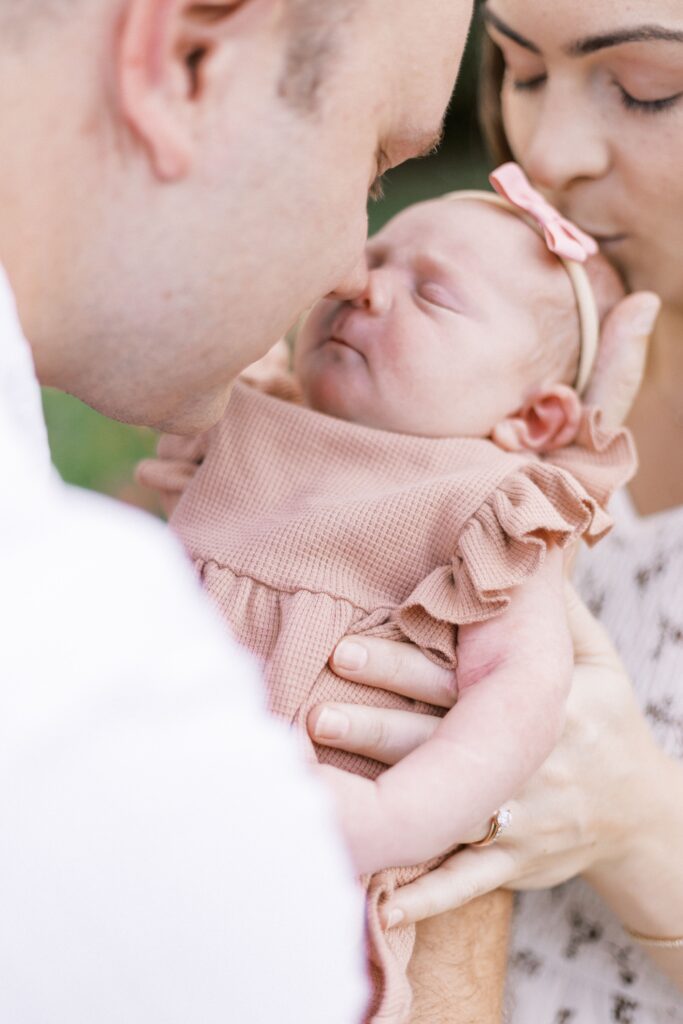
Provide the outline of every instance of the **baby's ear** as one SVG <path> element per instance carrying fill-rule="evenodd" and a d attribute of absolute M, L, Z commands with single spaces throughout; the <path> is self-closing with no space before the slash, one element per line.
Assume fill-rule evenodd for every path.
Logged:
<path fill-rule="evenodd" d="M 530 397 L 520 411 L 497 424 L 492 431 L 492 440 L 500 447 L 508 451 L 531 451 L 541 454 L 550 452 L 571 444 L 576 438 L 581 418 L 582 404 L 575 390 L 565 384 L 558 384 L 540 391 Z"/>

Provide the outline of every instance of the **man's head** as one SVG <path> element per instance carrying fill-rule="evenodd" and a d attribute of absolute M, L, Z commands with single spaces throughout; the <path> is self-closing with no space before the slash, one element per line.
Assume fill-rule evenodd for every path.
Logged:
<path fill-rule="evenodd" d="M 470 14 L 470 0 L 347 0 L 327 5 L 314 0 L 239 0 L 199 3 L 177 0 L 27 0 L 17 16 L 14 0 L 0 0 L 0 13 L 16 22 L 0 39 L 0 96 L 13 98 L 2 111 L 0 186 L 0 258 L 11 276 L 42 381 L 73 392 L 109 415 L 183 432 L 203 428 L 221 415 L 233 376 L 275 342 L 303 308 L 331 289 L 350 295 L 363 288 L 367 190 L 377 173 L 427 148 L 438 133 L 457 69 Z"/>

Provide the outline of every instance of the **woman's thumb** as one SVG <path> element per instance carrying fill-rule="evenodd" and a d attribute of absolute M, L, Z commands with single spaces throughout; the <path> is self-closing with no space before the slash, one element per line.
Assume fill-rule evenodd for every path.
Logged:
<path fill-rule="evenodd" d="M 509 853 L 501 847 L 493 846 L 480 850 L 466 847 L 451 857 L 442 865 L 416 881 L 398 890 L 383 909 L 382 916 L 386 926 L 400 926 L 420 921 L 459 907 L 480 896 L 498 889 L 514 879 L 514 863 Z"/>
<path fill-rule="evenodd" d="M 576 664 L 587 664 L 616 667 L 618 659 L 611 642 L 603 626 L 597 621 L 584 603 L 571 583 L 565 582 L 565 602 L 569 628 L 573 645 Z"/>
<path fill-rule="evenodd" d="M 596 364 L 585 400 L 586 404 L 599 406 L 603 411 L 607 423 L 611 426 L 619 426 L 625 421 L 638 392 L 644 372 L 649 340 L 661 307 L 661 300 L 652 292 L 638 292 L 625 297 L 606 317 L 602 327 L 599 352 Z"/>

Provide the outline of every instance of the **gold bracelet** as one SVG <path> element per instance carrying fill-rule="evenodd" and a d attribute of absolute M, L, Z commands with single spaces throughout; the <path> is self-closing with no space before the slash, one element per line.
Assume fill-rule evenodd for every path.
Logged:
<path fill-rule="evenodd" d="M 648 936 L 630 929 L 625 928 L 626 933 L 634 940 L 640 944 L 647 947 L 665 949 L 676 949 L 683 948 L 683 937 L 673 938 L 660 938 Z"/>

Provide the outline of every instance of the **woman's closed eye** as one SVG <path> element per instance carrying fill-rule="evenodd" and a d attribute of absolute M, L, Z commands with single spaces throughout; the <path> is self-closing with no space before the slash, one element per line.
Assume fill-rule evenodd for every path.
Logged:
<path fill-rule="evenodd" d="M 503 38 L 493 38 L 493 34 L 489 33 L 501 55 L 505 66 L 505 78 L 508 84 L 515 90 L 526 90 L 530 91 L 540 87 L 547 81 L 547 74 L 543 59 L 538 55 L 530 52 Z"/>
<path fill-rule="evenodd" d="M 517 91 L 533 91 L 542 87 L 547 81 L 547 73 L 541 73 L 527 78 L 521 78 L 513 77 L 511 81 L 512 87 Z"/>
<path fill-rule="evenodd" d="M 683 91 L 667 96 L 651 99 L 640 99 L 632 95 L 621 85 L 617 82 L 614 83 L 619 91 L 622 104 L 626 109 L 644 113 L 655 114 L 670 109 L 676 105 L 683 99 Z"/>

